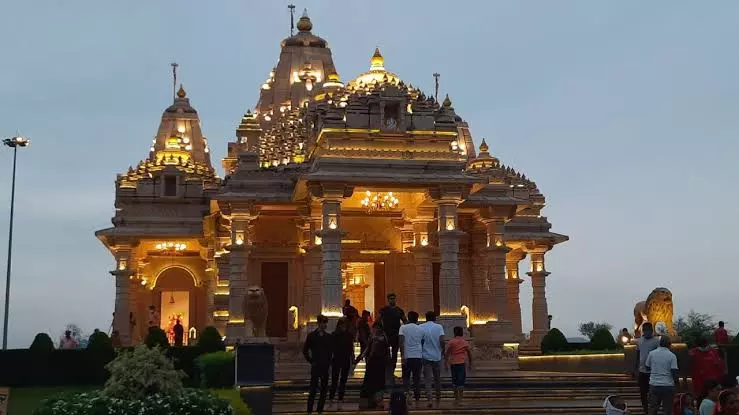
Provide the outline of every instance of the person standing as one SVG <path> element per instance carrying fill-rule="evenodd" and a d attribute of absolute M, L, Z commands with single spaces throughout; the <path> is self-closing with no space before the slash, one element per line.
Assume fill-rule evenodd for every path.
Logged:
<path fill-rule="evenodd" d="M 736 391 L 730 390 L 723 390 L 719 395 L 716 415 L 736 415 L 739 411 L 739 401 L 738 396 Z"/>
<path fill-rule="evenodd" d="M 374 409 L 382 406 L 383 397 L 386 384 L 386 370 L 389 365 L 389 344 L 381 323 L 378 322 L 374 324 L 374 333 L 365 352 L 355 359 L 355 363 L 366 357 L 366 366 L 365 373 L 360 394 L 360 398 L 366 399 L 367 409 Z"/>
<path fill-rule="evenodd" d="M 332 343 L 333 349 L 331 367 L 331 384 L 329 394 L 329 407 L 333 406 L 334 400 L 338 387 L 338 400 L 336 409 L 341 410 L 342 408 L 346 385 L 351 365 L 354 360 L 354 338 L 348 329 L 349 324 L 346 318 L 342 318 L 338 320 L 336 328 L 332 335 Z"/>
<path fill-rule="evenodd" d="M 380 310 L 380 320 L 391 349 L 390 373 L 394 373 L 396 365 L 399 345 L 399 331 L 401 325 L 407 322 L 404 311 L 396 305 L 396 294 L 392 293 L 387 294 L 388 304 Z"/>
<path fill-rule="evenodd" d="M 408 396 L 411 389 L 411 376 L 413 381 L 413 386 L 414 400 L 416 407 L 420 399 L 420 380 L 422 368 L 422 348 L 423 332 L 418 324 L 419 314 L 413 310 L 408 313 L 408 319 L 409 323 L 401 326 L 399 330 L 399 341 L 402 359 L 404 393 Z"/>
<path fill-rule="evenodd" d="M 647 322 L 642 325 L 642 336 L 637 340 L 636 355 L 636 373 L 642 407 L 645 414 L 648 412 L 648 398 L 650 374 L 645 365 L 646 360 L 650 352 L 658 348 L 659 344 L 659 338 L 655 337 L 653 327 L 651 323 Z"/>
<path fill-rule="evenodd" d="M 725 372 L 725 365 L 723 360 L 720 355 L 719 351 L 710 346 L 707 338 L 701 337 L 697 342 L 695 347 L 688 352 L 691 359 L 691 373 L 693 392 L 694 396 L 699 396 L 704 390 L 704 383 L 710 379 L 721 379 Z"/>
<path fill-rule="evenodd" d="M 698 411 L 699 415 L 714 415 L 716 403 L 718 401 L 718 397 L 722 389 L 720 383 L 714 379 L 708 379 L 703 384 L 703 389 L 701 394 L 699 397 L 699 406 Z"/>
<path fill-rule="evenodd" d="M 317 328 L 308 335 L 303 347 L 303 354 L 306 360 L 311 366 L 311 375 L 307 407 L 308 414 L 313 414 L 313 406 L 319 382 L 320 382 L 320 393 L 317 408 L 319 414 L 323 413 L 327 393 L 328 385 L 329 368 L 332 360 L 332 338 L 326 331 L 328 320 L 324 315 L 317 315 Z"/>
<path fill-rule="evenodd" d="M 458 326 L 454 328 L 454 338 L 448 342 L 446 349 L 445 358 L 446 367 L 451 371 L 452 382 L 454 389 L 455 403 L 458 407 L 462 403 L 464 386 L 465 386 L 467 365 L 472 369 L 472 358 L 471 349 L 468 341 L 463 336 L 463 328 Z"/>
<path fill-rule="evenodd" d="M 368 310 L 364 310 L 360 319 L 357 325 L 358 336 L 358 341 L 360 345 L 360 355 L 364 355 L 370 341 L 372 333 L 371 332 L 371 326 L 370 319 L 371 315 Z"/>
<path fill-rule="evenodd" d="M 346 298 L 345 303 L 342 309 L 342 313 L 347 321 L 347 325 L 346 330 L 353 336 L 353 340 L 356 339 L 357 331 L 357 325 L 359 318 L 359 312 L 355 307 L 351 305 L 351 300 Z"/>
<path fill-rule="evenodd" d="M 60 349 L 77 349 L 78 345 L 78 343 L 76 339 L 72 336 L 72 332 L 70 330 L 66 330 L 64 334 L 60 340 Z"/>
<path fill-rule="evenodd" d="M 174 346 L 177 347 L 182 347 L 184 342 L 184 328 L 181 323 L 180 319 L 178 318 L 173 328 L 174 335 L 173 336 L 174 342 Z"/>
<path fill-rule="evenodd" d="M 719 321 L 718 326 L 714 333 L 715 340 L 717 345 L 729 344 L 729 338 L 727 330 L 724 327 L 725 323 L 723 321 Z"/>
<path fill-rule="evenodd" d="M 435 398 L 436 407 L 439 407 L 441 397 L 440 366 L 442 358 L 444 345 L 443 341 L 444 333 L 443 327 L 436 322 L 436 314 L 432 311 L 426 312 L 426 322 L 420 325 L 423 332 L 422 355 L 422 359 L 424 379 L 427 400 L 429 409 L 433 407 L 431 391 L 433 382 L 436 392 Z"/>
<path fill-rule="evenodd" d="M 669 350 L 671 343 L 669 336 L 662 336 L 658 348 L 650 352 L 646 359 L 645 366 L 650 371 L 649 386 L 649 400 L 648 415 L 657 415 L 661 405 L 664 415 L 672 415 L 673 403 L 676 382 L 678 375 L 678 368 L 677 359 L 674 353 Z"/>

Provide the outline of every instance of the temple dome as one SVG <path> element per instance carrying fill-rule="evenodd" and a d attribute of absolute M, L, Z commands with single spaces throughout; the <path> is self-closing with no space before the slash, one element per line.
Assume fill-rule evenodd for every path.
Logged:
<path fill-rule="evenodd" d="M 327 41 L 311 33 L 313 25 L 307 14 L 307 10 L 306 9 L 297 23 L 298 33 L 282 41 L 282 47 L 289 46 L 303 46 L 323 48 L 327 48 Z"/>
<path fill-rule="evenodd" d="M 401 81 L 398 75 L 395 74 L 386 70 L 384 64 L 384 58 L 377 47 L 370 61 L 371 63 L 370 70 L 361 74 L 347 84 L 349 89 L 355 89 L 358 85 L 383 84 L 399 84 Z"/>

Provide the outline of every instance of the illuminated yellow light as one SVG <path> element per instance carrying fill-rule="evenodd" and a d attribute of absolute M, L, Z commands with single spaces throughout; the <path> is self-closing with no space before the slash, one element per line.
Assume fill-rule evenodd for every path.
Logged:
<path fill-rule="evenodd" d="M 230 324 L 243 324 L 245 323 L 245 319 L 229 319 L 228 322 Z"/>
<path fill-rule="evenodd" d="M 222 287 L 229 287 L 229 285 L 230 285 L 228 280 L 220 280 L 217 282 L 217 286 Z"/>
<path fill-rule="evenodd" d="M 537 264 L 536 267 L 536 271 L 538 272 L 542 272 L 543 270 L 543 265 L 541 264 Z"/>
<path fill-rule="evenodd" d="M 326 317 L 340 317 L 338 318 L 344 317 L 343 313 L 340 311 L 334 311 L 324 310 L 326 311 L 322 311 L 321 314 Z"/>
<path fill-rule="evenodd" d="M 243 236 L 237 236 L 236 241 L 236 245 L 243 245 L 244 243 L 244 241 Z"/>
<path fill-rule="evenodd" d="M 451 231 L 455 229 L 455 222 L 453 217 L 451 217 L 446 219 L 446 230 Z"/>
<path fill-rule="evenodd" d="M 351 239 L 344 239 L 340 242 L 343 244 L 357 244 L 361 243 L 361 240 Z"/>
<path fill-rule="evenodd" d="M 515 348 L 519 347 L 519 343 L 504 343 L 503 346 L 506 347 L 511 347 Z"/>
<path fill-rule="evenodd" d="M 465 318 L 466 325 L 469 329 L 471 323 L 470 318 L 470 314 L 469 307 L 465 305 L 462 305 L 460 309 L 461 314 L 466 317 Z"/>
<path fill-rule="evenodd" d="M 118 269 L 121 271 L 122 271 L 126 270 L 127 266 L 126 260 L 120 260 L 118 265 Z"/>
<path fill-rule="evenodd" d="M 314 239 L 314 244 L 316 245 L 320 245 L 322 244 L 322 240 L 320 236 L 315 236 Z"/>
<path fill-rule="evenodd" d="M 231 346 L 226 346 L 226 347 L 225 351 L 227 352 L 231 352 L 235 350 L 235 348 L 232 344 Z M 225 337 L 224 338 L 225 340 Z"/>
<path fill-rule="evenodd" d="M 219 291 L 214 292 L 214 295 L 223 296 L 225 296 L 229 295 L 229 291 L 227 290 L 223 291 L 223 290 Z"/>
<path fill-rule="evenodd" d="M 229 317 L 229 311 L 221 310 L 217 310 L 213 312 L 213 316 L 216 317 Z"/>
<path fill-rule="evenodd" d="M 392 252 L 389 250 L 360 250 L 360 254 L 389 254 Z"/>
<path fill-rule="evenodd" d="M 426 237 L 422 237 L 421 242 L 421 246 L 427 246 L 428 244 L 428 238 Z"/>
<path fill-rule="evenodd" d="M 143 286 L 145 286 L 147 284 L 147 280 L 145 278 L 141 280 L 140 284 Z"/>
<path fill-rule="evenodd" d="M 294 315 L 293 321 L 292 328 L 296 330 L 299 328 L 299 311 L 298 307 L 293 305 L 289 308 L 289 312 L 293 313 Z"/>
<path fill-rule="evenodd" d="M 487 324 L 488 321 L 486 320 L 474 320 L 470 323 L 473 325 L 483 325 Z"/>
<path fill-rule="evenodd" d="M 502 241 L 498 240 L 495 243 L 495 244 L 497 247 L 501 247 L 503 245 Z"/>
<path fill-rule="evenodd" d="M 328 221 L 328 225 L 329 229 L 337 229 L 338 225 L 337 223 L 338 221 L 336 214 L 329 214 Z"/>
<path fill-rule="evenodd" d="M 582 359 L 580 360 L 599 358 L 607 358 L 624 359 L 624 353 L 601 353 L 599 354 L 571 355 L 555 355 L 533 356 L 519 356 L 518 359 L 521 360 L 571 360 Z"/>

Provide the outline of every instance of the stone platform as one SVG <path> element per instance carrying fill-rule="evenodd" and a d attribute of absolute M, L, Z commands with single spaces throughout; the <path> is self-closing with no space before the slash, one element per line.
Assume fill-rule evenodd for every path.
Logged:
<path fill-rule="evenodd" d="M 611 394 L 617 394 L 625 397 L 630 409 L 629 414 L 641 414 L 636 382 L 624 375 L 562 373 L 510 371 L 498 373 L 494 376 L 468 376 L 468 385 L 465 391 L 465 405 L 460 408 L 454 407 L 449 376 L 442 375 L 443 393 L 440 409 L 426 409 L 425 405 L 410 412 L 421 414 L 531 414 L 535 413 L 570 414 L 603 414 L 602 404 L 605 397 Z M 304 414 L 307 402 L 308 380 L 276 382 L 273 414 Z M 357 404 L 361 380 L 351 379 L 348 384 L 342 412 L 326 408 L 325 413 L 350 414 L 373 414 L 388 413 L 385 411 L 360 411 Z"/>

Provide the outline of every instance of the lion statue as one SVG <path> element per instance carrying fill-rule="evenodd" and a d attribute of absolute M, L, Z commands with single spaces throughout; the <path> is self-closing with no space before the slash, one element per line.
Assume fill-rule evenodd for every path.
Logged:
<path fill-rule="evenodd" d="M 645 301 L 637 303 L 634 309 L 635 325 L 635 333 L 638 338 L 641 334 L 641 327 L 646 322 L 651 322 L 654 326 L 658 334 L 664 334 L 675 337 L 676 333 L 673 327 L 673 308 L 672 293 L 666 288 L 660 287 L 654 289 L 649 295 Z M 657 331 L 658 328 L 665 333 Z"/>
<path fill-rule="evenodd" d="M 268 305 L 267 298 L 262 287 L 252 286 L 247 289 L 247 292 L 244 298 L 244 314 L 247 324 L 247 334 L 256 337 L 266 337 L 266 328 L 268 313 Z M 249 333 L 249 327 L 251 330 Z"/>

